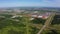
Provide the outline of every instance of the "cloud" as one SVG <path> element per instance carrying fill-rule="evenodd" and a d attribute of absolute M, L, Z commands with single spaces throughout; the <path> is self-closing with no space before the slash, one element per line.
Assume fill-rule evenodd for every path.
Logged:
<path fill-rule="evenodd" d="M 60 0 L 41 0 L 44 2 L 60 2 Z"/>

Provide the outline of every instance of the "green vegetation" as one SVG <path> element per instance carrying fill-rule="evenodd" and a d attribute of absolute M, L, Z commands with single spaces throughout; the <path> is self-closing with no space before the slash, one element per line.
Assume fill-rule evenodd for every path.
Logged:
<path fill-rule="evenodd" d="M 35 18 L 35 19 L 31 21 L 35 24 L 45 24 L 43 23 L 47 20 L 45 19 L 39 18 Z"/>
<path fill-rule="evenodd" d="M 29 19 L 30 17 L 25 16 L 21 17 L 11 18 L 13 15 L 4 14 L 0 14 L 0 16 L 4 16 L 5 17 L 0 17 L 0 34 L 37 34 L 41 27 L 40 27 L 42 24 L 43 26 L 46 20 L 45 19 L 37 18 L 33 19 L 35 20 L 30 21 Z M 50 30 L 43 30 L 45 31 L 41 33 L 43 34 L 53 34 L 54 32 L 53 31 L 49 29 Z M 53 25 L 52 25 L 52 27 L 58 27 Z M 57 33 L 59 33 L 60 31 L 57 30 Z M 37 26 L 38 26 L 38 27 L 37 28 Z M 54 29 L 54 31 L 55 31 L 55 30 Z"/>
<path fill-rule="evenodd" d="M 53 25 L 54 24 L 60 24 L 60 15 L 56 15 L 54 18 L 54 19 L 51 24 Z"/>

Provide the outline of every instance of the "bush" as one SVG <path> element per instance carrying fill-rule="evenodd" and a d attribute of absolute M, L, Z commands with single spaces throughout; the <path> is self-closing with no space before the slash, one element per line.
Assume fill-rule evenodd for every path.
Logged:
<path fill-rule="evenodd" d="M 45 23 L 45 19 L 39 18 L 34 18 L 36 19 L 32 20 L 33 23 L 38 24 L 44 24 Z"/>

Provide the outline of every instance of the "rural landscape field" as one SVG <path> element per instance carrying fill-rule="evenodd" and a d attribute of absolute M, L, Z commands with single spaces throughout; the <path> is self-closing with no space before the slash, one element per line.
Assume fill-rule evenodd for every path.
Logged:
<path fill-rule="evenodd" d="M 10 7 L 9 9 L 7 8 L 1 10 L 0 13 L 1 11 L 0 16 L 0 34 L 60 34 L 60 13 L 58 9 L 50 8 L 46 8 L 49 10 L 44 10 L 44 7 L 43 9 L 39 8 L 36 9 L 32 7 L 31 8 L 27 7 L 15 9 L 18 7 L 14 8 L 13 7 L 13 11 Z M 53 11 L 53 9 L 56 10 L 58 11 Z M 24 10 L 24 8 L 25 8 L 25 9 Z M 28 8 L 28 9 L 27 10 L 27 8 Z M 32 8 L 33 8 L 33 9 L 32 10 Z M 30 9 L 30 10 L 29 11 L 29 9 Z M 38 9 L 39 9 L 39 10 L 38 11 Z M 52 9 L 52 10 L 51 11 L 51 9 Z M 4 11 L 3 12 L 3 10 L 4 10 Z M 17 12 L 16 13 L 16 11 L 17 11 Z M 44 13 L 44 11 L 45 11 L 45 12 Z"/>
<path fill-rule="evenodd" d="M 0 0 L 0 34 L 60 34 L 60 0 Z"/>

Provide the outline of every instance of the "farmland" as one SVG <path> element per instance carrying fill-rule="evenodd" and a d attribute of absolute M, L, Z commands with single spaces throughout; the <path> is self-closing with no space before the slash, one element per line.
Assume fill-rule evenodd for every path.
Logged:
<path fill-rule="evenodd" d="M 31 18 L 27 16 L 24 15 L 22 15 L 23 17 L 15 17 L 15 18 L 11 18 L 13 15 L 8 15 L 8 14 L 0 14 L 1 17 L 0 17 L 0 34 L 37 34 L 41 28 L 42 28 L 46 20 L 46 19 L 36 18 L 34 20 L 29 20 Z M 44 31 L 42 31 L 42 34 L 49 34 L 50 32 L 51 34 L 55 33 L 52 31 L 53 29 L 54 31 L 57 30 L 57 33 L 59 34 L 60 30 L 59 26 L 60 26 L 59 22 L 60 23 L 60 21 L 57 21 L 55 22 L 55 17 L 53 19 L 51 25 L 48 27 L 48 28 L 45 28 Z M 57 24 L 56 22 L 58 22 Z M 49 28 L 50 26 L 51 28 Z M 54 30 L 54 29 L 56 29 Z M 59 17 L 59 16 L 58 16 Z M 54 22 L 53 21 L 54 21 Z"/>

